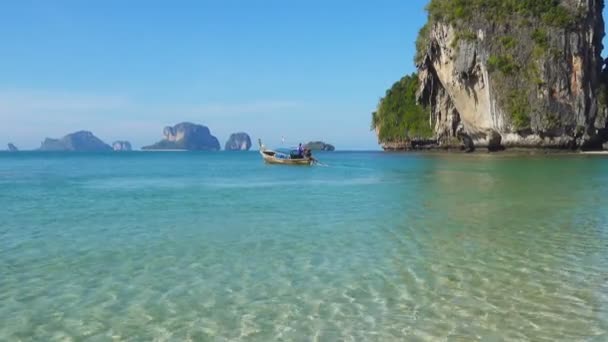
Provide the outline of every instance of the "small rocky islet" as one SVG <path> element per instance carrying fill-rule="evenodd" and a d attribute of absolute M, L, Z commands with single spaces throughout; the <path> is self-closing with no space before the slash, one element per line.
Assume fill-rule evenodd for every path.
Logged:
<path fill-rule="evenodd" d="M 473 151 L 477 148 L 486 148 L 491 151 L 513 148 L 589 150 L 607 148 L 608 134 L 608 73 L 607 62 L 602 57 L 602 42 L 605 32 L 602 12 L 604 1 L 587 0 L 573 1 L 566 0 L 554 1 L 511 0 L 492 1 L 490 5 L 483 1 L 469 2 L 445 0 L 431 0 L 428 4 L 428 22 L 421 28 L 416 44 L 415 73 L 404 77 L 393 85 L 379 102 L 377 109 L 372 115 L 372 125 L 384 150 L 440 149 Z"/>
<path fill-rule="evenodd" d="M 12 143 L 8 143 L 7 145 L 9 153 L 10 152 L 16 152 L 20 150 Z"/>
<path fill-rule="evenodd" d="M 335 151 L 335 147 L 333 145 L 326 143 L 322 141 L 311 141 L 304 145 L 304 147 L 311 150 L 312 151 Z"/>
<path fill-rule="evenodd" d="M 224 150 L 228 151 L 247 151 L 251 148 L 252 144 L 250 136 L 246 133 L 242 132 L 237 132 L 239 133 L 234 133 L 230 135 L 229 139 L 226 141 Z"/>
<path fill-rule="evenodd" d="M 116 141 L 112 143 L 112 147 L 114 151 L 132 151 L 132 147 L 129 141 Z"/>

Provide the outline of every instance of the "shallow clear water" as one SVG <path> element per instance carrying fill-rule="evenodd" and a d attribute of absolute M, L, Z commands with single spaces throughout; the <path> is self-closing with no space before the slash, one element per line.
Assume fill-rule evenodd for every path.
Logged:
<path fill-rule="evenodd" d="M 329 153 L 318 156 L 328 167 L 265 166 L 256 153 L 166 153 L 85 154 L 37 153 L 0 154 L 0 340 L 192 340 L 196 341 L 349 340 L 460 340 L 607 341 L 608 334 L 608 158 L 597 156 L 424 155 L 369 153 Z"/>

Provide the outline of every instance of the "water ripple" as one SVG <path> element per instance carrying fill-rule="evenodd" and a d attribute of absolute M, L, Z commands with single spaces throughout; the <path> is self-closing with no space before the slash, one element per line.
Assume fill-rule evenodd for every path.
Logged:
<path fill-rule="evenodd" d="M 606 200 L 608 160 L 584 158 L 390 155 L 373 153 L 324 155 L 325 168 L 284 168 L 261 165 L 256 154 L 168 154 L 109 156 L 94 155 L 5 157 L 0 165 L 0 295 L 0 340 L 233 341 L 311 340 L 320 341 L 472 341 L 476 340 L 525 341 L 604 341 L 608 333 L 608 218 Z M 181 168 L 167 165 L 167 158 Z"/>

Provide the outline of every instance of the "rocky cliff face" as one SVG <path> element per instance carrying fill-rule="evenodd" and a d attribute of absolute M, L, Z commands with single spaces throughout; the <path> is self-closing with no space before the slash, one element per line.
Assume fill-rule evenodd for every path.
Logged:
<path fill-rule="evenodd" d="M 14 144 L 10 143 L 8 143 L 8 151 L 13 152 L 17 152 L 18 150 L 18 149 Z"/>
<path fill-rule="evenodd" d="M 126 141 L 116 141 L 112 143 L 112 147 L 114 151 L 131 151 L 132 149 L 130 142 Z"/>
<path fill-rule="evenodd" d="M 163 131 L 164 137 L 166 138 L 152 145 L 143 147 L 142 149 L 155 150 L 166 150 L 170 149 L 189 150 L 209 150 L 216 151 L 220 149 L 219 141 L 211 134 L 209 129 L 205 126 L 186 122 L 170 127 L 166 127 Z"/>
<path fill-rule="evenodd" d="M 39 149 L 42 151 L 70 151 L 93 152 L 112 151 L 112 147 L 106 144 L 98 138 L 88 131 L 81 131 L 69 134 L 60 139 L 56 139 L 46 138 Z"/>
<path fill-rule="evenodd" d="M 250 137 L 247 133 L 242 132 L 236 133 L 231 134 L 228 140 L 225 145 L 225 151 L 246 151 L 250 149 L 252 145 Z"/>
<path fill-rule="evenodd" d="M 429 23 L 421 31 L 417 44 L 417 64 L 419 81 L 418 102 L 430 109 L 429 123 L 440 146 L 463 144 L 468 148 L 483 147 L 498 149 L 506 147 L 577 148 L 598 148 L 606 139 L 607 115 L 600 76 L 604 64 L 601 56 L 604 33 L 603 0 L 561 0 L 556 4 L 548 1 L 514 0 L 478 2 L 468 2 L 472 5 L 459 5 L 448 0 L 432 0 L 429 6 Z M 511 3 L 521 7 L 508 8 Z"/>

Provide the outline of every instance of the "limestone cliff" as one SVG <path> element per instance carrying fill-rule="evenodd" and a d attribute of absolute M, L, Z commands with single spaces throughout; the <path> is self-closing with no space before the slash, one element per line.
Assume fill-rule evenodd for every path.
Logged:
<path fill-rule="evenodd" d="M 225 151 L 248 151 L 252 145 L 250 137 L 247 133 L 241 132 L 231 134 L 229 138 L 225 144 Z"/>
<path fill-rule="evenodd" d="M 166 127 L 163 131 L 164 137 L 166 138 L 152 145 L 143 147 L 142 149 L 149 150 L 169 150 L 173 149 L 184 150 L 207 150 L 216 151 L 220 149 L 219 141 L 210 132 L 209 128 L 205 126 L 186 122 L 170 127 Z"/>
<path fill-rule="evenodd" d="M 470 1 L 432 0 L 429 5 L 429 22 L 421 31 L 417 43 L 417 65 L 419 82 L 418 101 L 430 110 L 429 121 L 438 145 L 464 144 L 470 149 L 481 146 L 496 149 L 503 147 L 577 148 L 599 148 L 606 139 L 607 117 L 605 88 L 601 83 L 601 74 L 604 62 L 601 57 L 604 33 L 603 0 L 570 0 L 548 1 L 526 0 L 504 0 Z"/>

